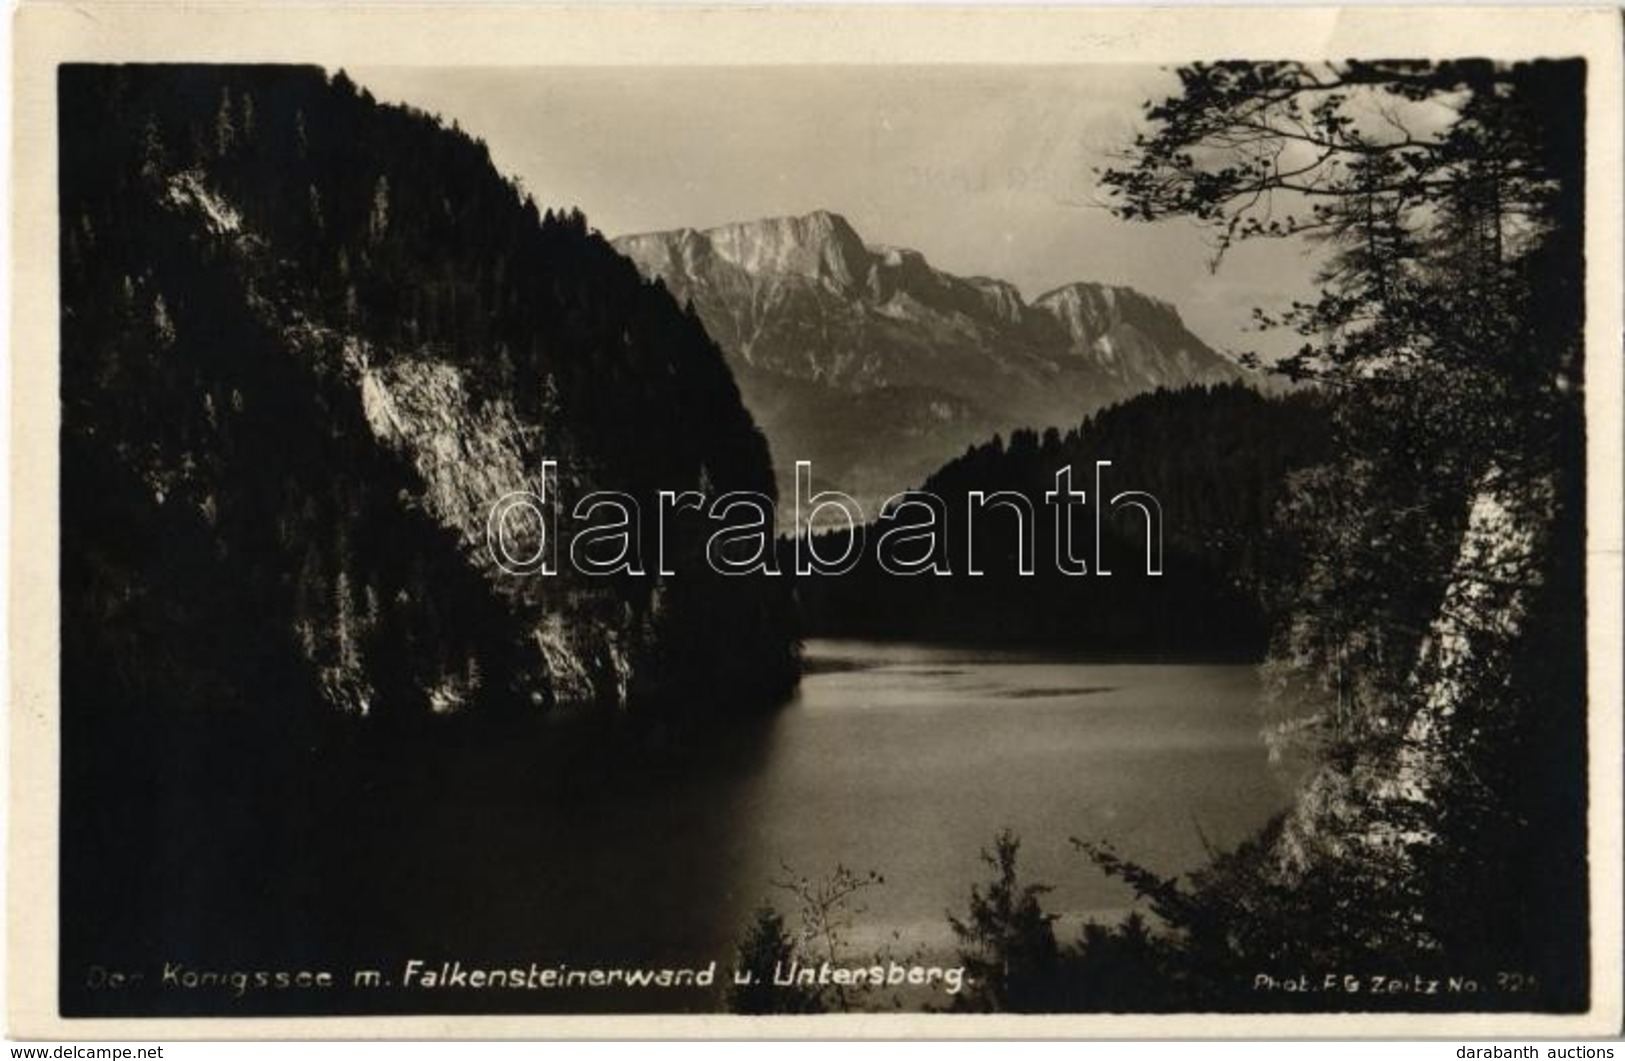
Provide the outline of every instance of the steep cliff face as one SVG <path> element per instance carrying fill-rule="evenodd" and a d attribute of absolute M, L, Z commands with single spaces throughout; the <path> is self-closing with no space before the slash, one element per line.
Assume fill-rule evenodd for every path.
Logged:
<path fill-rule="evenodd" d="M 805 216 L 622 237 L 614 242 L 650 277 L 659 277 L 681 301 L 690 301 L 720 343 L 739 377 L 742 393 L 770 439 L 779 476 L 787 482 L 795 459 L 810 459 L 821 481 L 839 486 L 872 505 L 896 490 L 916 485 L 935 467 L 997 431 L 1072 425 L 1097 408 L 1151 389 L 1252 379 L 1252 375 L 1208 347 L 1186 329 L 1172 307 L 1127 289 L 1075 283 L 1028 304 L 1010 283 L 986 277 L 963 278 L 935 269 L 915 250 L 865 243 L 843 217 L 822 210 Z M 847 440 L 865 439 L 858 450 Z"/>
<path fill-rule="evenodd" d="M 1287 821 L 1280 840 L 1283 866 L 1291 872 L 1303 872 L 1319 857 L 1386 859 L 1395 875 L 1419 873 L 1415 863 L 1440 841 L 1437 823 L 1447 817 L 1446 806 L 1465 777 L 1482 768 L 1491 748 L 1519 723 L 1514 671 L 1536 601 L 1549 590 L 1549 554 L 1556 518 L 1551 476 L 1521 482 L 1493 467 L 1479 477 L 1444 596 L 1422 642 L 1410 681 L 1410 715 L 1384 724 L 1392 734 L 1376 754 L 1326 767 L 1309 780 L 1302 798 Z"/>
<path fill-rule="evenodd" d="M 593 702 L 674 712 L 769 699 L 794 681 L 796 661 L 787 590 L 770 580 L 582 576 L 564 564 L 557 575 L 518 577 L 497 571 L 484 540 L 491 505 L 509 491 L 543 492 L 542 460 L 556 461 L 563 511 L 590 490 L 618 490 L 652 506 L 655 490 L 776 490 L 765 447 L 717 350 L 700 325 L 573 216 L 547 217 L 493 170 L 484 146 L 412 110 L 380 106 L 347 80 L 308 67 L 62 67 L 63 703 L 92 713 L 108 700 L 148 708 L 285 711 L 304 703 L 377 717 Z M 707 532 L 696 517 L 667 525 L 673 550 L 700 550 Z"/>
<path fill-rule="evenodd" d="M 1309 893 L 1326 902 L 1333 881 L 1348 950 L 1364 948 L 1381 962 L 1408 952 L 1420 963 L 1521 970 L 1541 985 L 1523 989 L 1570 1004 L 1584 993 L 1587 910 L 1585 807 L 1585 672 L 1579 508 L 1561 469 L 1553 471 L 1537 460 L 1516 469 L 1490 464 L 1473 480 L 1441 594 L 1403 683 L 1384 715 L 1365 724 L 1357 740 L 1343 740 L 1315 766 L 1270 843 L 1260 878 L 1287 894 Z"/>

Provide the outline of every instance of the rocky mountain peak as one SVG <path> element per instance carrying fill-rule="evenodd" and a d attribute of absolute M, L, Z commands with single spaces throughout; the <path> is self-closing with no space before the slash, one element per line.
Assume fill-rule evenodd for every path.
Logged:
<path fill-rule="evenodd" d="M 1046 293 L 1032 302 L 1034 308 L 1050 315 L 1062 327 L 1074 352 L 1088 351 L 1111 360 L 1113 344 L 1120 345 L 1123 335 L 1132 334 L 1146 341 L 1163 353 L 1184 350 L 1205 354 L 1204 360 L 1218 358 L 1184 324 L 1177 309 L 1168 302 L 1142 293 L 1130 287 L 1089 282 L 1075 282 Z"/>
<path fill-rule="evenodd" d="M 1081 327 L 1097 334 L 1119 323 L 1133 323 L 1157 316 L 1178 327 L 1184 328 L 1178 312 L 1172 304 L 1125 286 L 1079 281 L 1052 290 L 1035 299 L 1033 305 L 1045 309 L 1064 323 L 1076 335 Z"/>
<path fill-rule="evenodd" d="M 994 278 L 977 276 L 968 278 L 966 282 L 977 291 L 992 314 L 1008 324 L 1018 324 L 1023 320 L 1028 307 L 1019 291 L 1014 284 Z"/>
<path fill-rule="evenodd" d="M 1015 285 L 997 278 L 960 276 L 936 268 L 919 251 L 875 242 L 866 244 L 845 218 L 827 210 L 811 214 L 619 238 L 614 245 L 681 301 L 690 301 L 736 373 L 742 396 L 770 441 L 781 482 L 794 482 L 793 460 L 812 459 L 825 483 L 847 490 L 867 504 L 915 483 L 968 445 L 1013 429 L 1074 425 L 1089 412 L 1148 390 L 1244 380 L 1248 375 L 1189 331 L 1172 306 L 1127 287 L 1088 282 L 1068 284 L 1029 304 Z"/>
<path fill-rule="evenodd" d="M 698 231 L 691 229 L 628 236 L 615 240 L 617 247 L 651 272 L 681 271 L 691 273 L 711 257 L 758 276 L 791 275 L 813 280 L 844 290 L 865 282 L 873 256 L 848 221 L 840 215 L 821 208 L 806 215 L 777 217 L 741 222 Z"/>

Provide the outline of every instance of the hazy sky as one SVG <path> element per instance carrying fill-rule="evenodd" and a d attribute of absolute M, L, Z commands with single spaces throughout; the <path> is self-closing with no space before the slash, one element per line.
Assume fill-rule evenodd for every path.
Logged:
<path fill-rule="evenodd" d="M 1151 225 L 1117 221 L 1102 206 L 1092 172 L 1133 137 L 1144 100 L 1167 95 L 1174 78 L 1150 66 L 1024 67 L 926 67 L 820 66 L 735 68 L 367 68 L 348 71 L 382 100 L 412 103 L 485 139 L 500 170 L 519 178 L 542 206 L 580 206 L 593 226 L 611 236 L 829 209 L 845 216 L 868 243 L 913 247 L 946 272 L 1010 279 L 1030 298 L 1074 279 L 1126 284 L 1176 303 L 1192 330 L 1217 347 L 1275 352 L 1291 343 L 1245 331 L 1253 305 L 1277 306 L 1306 292 L 1311 263 L 1296 246 L 1243 247 L 1211 275 L 1201 232 L 1183 220 Z"/>

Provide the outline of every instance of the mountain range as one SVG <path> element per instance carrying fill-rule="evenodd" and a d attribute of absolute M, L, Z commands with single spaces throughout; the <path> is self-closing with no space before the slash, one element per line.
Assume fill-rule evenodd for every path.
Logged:
<path fill-rule="evenodd" d="M 624 236 L 611 242 L 647 276 L 659 279 L 679 301 L 690 304 L 723 350 L 749 409 L 769 440 L 781 489 L 792 490 L 795 461 L 812 461 L 815 488 L 836 487 L 856 496 L 869 512 L 894 491 L 918 485 L 943 462 L 999 431 L 1074 425 L 1092 411 L 1152 389 L 1258 380 L 1190 332 L 1172 305 L 1127 287 L 1088 282 L 1069 283 L 1028 302 L 1013 284 L 992 277 L 960 277 L 935 268 L 918 251 L 866 242 L 840 214 L 820 210 L 806 215 Z"/>

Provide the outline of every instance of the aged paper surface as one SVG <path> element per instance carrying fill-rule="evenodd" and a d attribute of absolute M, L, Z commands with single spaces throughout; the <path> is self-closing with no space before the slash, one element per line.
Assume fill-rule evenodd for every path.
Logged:
<path fill-rule="evenodd" d="M 54 1037 L 1568 1036 L 1620 1029 L 1620 20 L 1614 10 L 882 8 L 123 5 L 24 5 L 16 45 L 10 1033 Z"/>

